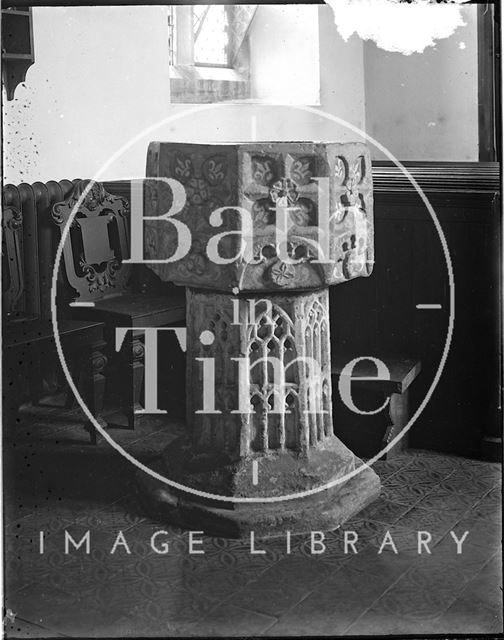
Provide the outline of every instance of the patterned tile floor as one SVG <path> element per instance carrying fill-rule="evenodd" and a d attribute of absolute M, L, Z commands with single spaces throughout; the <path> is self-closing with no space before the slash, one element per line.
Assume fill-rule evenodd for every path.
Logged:
<path fill-rule="evenodd" d="M 4 533 L 6 609 L 4 624 L 7 637 L 263 636 L 398 634 L 497 633 L 502 631 L 501 465 L 420 451 L 409 451 L 394 460 L 375 464 L 384 486 L 381 497 L 337 531 L 325 534 L 323 553 L 313 554 L 309 535 L 293 537 L 291 555 L 286 553 L 285 538 L 263 541 L 256 545 L 266 553 L 251 555 L 249 542 L 216 538 L 203 538 L 204 555 L 190 555 L 188 533 L 148 519 L 139 507 L 134 494 L 133 467 L 105 442 L 96 447 L 89 445 L 79 412 L 37 408 L 25 412 L 13 443 L 4 445 L 5 511 L 6 524 Z M 134 431 L 112 431 L 113 437 L 142 462 L 147 462 L 180 432 L 180 425 L 171 428 L 142 424 Z M 64 553 L 65 529 L 76 541 L 90 531 L 90 554 L 83 548 Z M 156 553 L 149 543 L 153 532 L 164 530 L 157 543 L 169 542 L 167 554 Z M 430 533 L 429 553 L 418 553 L 418 530 Z M 460 538 L 468 531 L 459 554 L 452 534 Z M 345 530 L 348 542 L 358 536 L 355 548 L 345 546 Z M 40 531 L 44 531 L 44 554 L 40 553 Z M 110 553 L 120 530 L 124 536 Z"/>

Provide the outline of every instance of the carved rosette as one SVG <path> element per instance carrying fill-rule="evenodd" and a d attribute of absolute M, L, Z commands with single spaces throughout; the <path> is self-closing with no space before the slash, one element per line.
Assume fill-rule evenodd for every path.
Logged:
<path fill-rule="evenodd" d="M 151 143 L 148 157 L 147 176 L 173 178 L 184 186 L 187 198 L 186 206 L 173 217 L 189 226 L 192 244 L 186 256 L 172 263 L 151 265 L 160 278 L 183 285 L 228 291 L 242 291 L 290 289 L 308 290 L 371 274 L 374 261 L 371 164 L 368 150 L 364 145 L 356 143 L 345 144 L 281 143 L 231 145 L 196 145 L 172 143 Z M 240 235 L 228 235 L 220 242 L 219 251 L 223 258 L 237 258 L 224 265 L 216 264 L 208 258 L 207 249 L 209 239 L 222 232 L 242 229 L 240 216 L 230 209 L 222 213 L 222 226 L 216 227 L 210 224 L 209 215 L 217 208 L 239 206 L 251 213 L 253 235 L 242 238 L 252 250 L 252 257 L 244 261 Z M 159 260 L 172 257 L 177 249 L 178 234 L 173 223 L 153 220 L 145 223 L 145 257 Z M 170 186 L 154 180 L 148 190 L 146 216 L 161 215 L 170 209 L 173 199 Z M 279 216 L 288 216 L 290 220 L 288 243 L 284 251 L 278 246 L 275 231 Z M 328 232 L 327 245 L 321 239 L 320 228 Z M 320 243 L 326 253 L 322 258 L 317 249 Z"/>

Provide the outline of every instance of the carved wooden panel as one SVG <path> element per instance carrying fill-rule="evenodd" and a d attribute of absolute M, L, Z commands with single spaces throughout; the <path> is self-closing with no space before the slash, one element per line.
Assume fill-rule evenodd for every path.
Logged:
<path fill-rule="evenodd" d="M 80 301 L 90 301 L 112 295 L 120 294 L 124 289 L 130 273 L 130 266 L 121 262 L 129 257 L 130 245 L 127 215 L 129 210 L 129 204 L 122 198 L 110 195 L 100 183 L 93 182 L 91 188 L 80 200 L 89 181 L 80 181 L 75 186 L 70 196 L 63 202 L 55 204 L 53 210 L 53 218 L 62 231 L 72 212 L 77 209 L 64 243 L 63 254 L 68 281 L 75 291 Z"/>
<path fill-rule="evenodd" d="M 2 222 L 2 258 L 3 262 L 2 267 L 3 274 L 2 281 L 2 301 L 3 313 L 9 315 L 14 313 L 20 311 L 20 307 L 23 303 L 23 283 L 24 279 L 23 272 L 22 223 L 22 215 L 20 209 L 10 206 L 3 209 Z"/>

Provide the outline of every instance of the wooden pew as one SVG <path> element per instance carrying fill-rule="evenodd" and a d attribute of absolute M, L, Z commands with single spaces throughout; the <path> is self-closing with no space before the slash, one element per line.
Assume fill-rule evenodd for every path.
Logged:
<path fill-rule="evenodd" d="M 65 240 L 62 262 L 66 279 L 71 287 L 69 302 L 73 305 L 70 316 L 76 319 L 103 322 L 111 343 L 110 352 L 114 353 L 116 328 L 130 328 L 126 335 L 120 354 L 124 363 L 121 371 L 122 401 L 122 411 L 108 421 L 117 426 L 134 428 L 137 410 L 141 409 L 140 400 L 144 371 L 143 327 L 180 326 L 185 320 L 185 292 L 181 287 L 170 286 L 160 281 L 149 269 L 137 269 L 124 261 L 130 256 L 129 235 L 129 199 L 109 193 L 101 183 L 85 180 L 76 183 L 68 197 L 54 205 L 52 215 L 56 224 L 63 230 L 73 212 L 72 235 L 68 234 Z M 119 182 L 119 188 L 125 187 Z"/>
<path fill-rule="evenodd" d="M 54 390 L 56 372 L 60 367 L 56 350 L 50 311 L 50 297 L 53 265 L 58 239 L 57 230 L 52 222 L 51 211 L 54 203 L 67 195 L 73 187 L 72 181 L 64 180 L 59 182 L 7 185 L 3 188 L 2 245 L 3 273 L 2 299 L 3 305 L 2 327 L 4 364 L 3 369 L 3 419 L 4 433 L 14 436 L 19 406 L 26 400 L 37 404 L 47 389 Z M 70 364 L 75 374 L 76 355 L 81 366 L 79 375 L 83 396 L 91 411 L 101 420 L 105 382 L 104 371 L 107 361 L 104 351 L 103 323 L 95 321 L 78 321 L 71 319 L 64 313 L 58 313 L 59 332 L 64 353 L 69 355 Z M 67 286 L 60 272 L 58 279 L 58 289 Z"/>

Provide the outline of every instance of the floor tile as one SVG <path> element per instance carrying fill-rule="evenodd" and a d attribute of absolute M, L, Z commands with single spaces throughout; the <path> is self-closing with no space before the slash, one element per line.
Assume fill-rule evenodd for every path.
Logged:
<path fill-rule="evenodd" d="M 495 634 L 504 632 L 502 614 L 503 609 L 502 594 L 502 558 L 493 557 L 485 566 L 467 585 L 460 595 L 444 614 L 439 622 L 439 628 L 441 632 L 460 633 L 468 634 L 473 633 Z"/>
<path fill-rule="evenodd" d="M 384 534 L 389 527 L 386 523 L 363 519 L 359 518 L 359 513 L 355 518 L 348 521 L 339 531 L 339 538 L 337 539 L 338 549 L 349 554 L 353 554 L 354 550 L 358 553 L 364 549 L 369 544 L 371 540 L 375 540 Z M 354 546 L 350 545 L 355 538 Z M 347 543 L 345 547 L 345 539 Z"/>
<path fill-rule="evenodd" d="M 435 470 L 447 475 L 455 470 L 460 468 L 457 457 L 451 456 L 425 451 L 415 451 L 409 450 L 414 459 L 411 466 L 417 469 Z"/>
<path fill-rule="evenodd" d="M 424 634 L 430 634 L 439 633 L 438 619 L 419 619 L 411 620 L 394 615 L 386 611 L 378 610 L 374 608 L 366 612 L 364 616 L 356 621 L 345 630 L 342 635 L 350 637 L 355 637 L 359 638 L 376 635 L 385 636 L 394 636 L 401 638 L 411 635 L 414 637 L 424 637 Z"/>
<path fill-rule="evenodd" d="M 408 487 L 419 485 L 428 485 L 429 489 L 431 489 L 442 480 L 451 478 L 454 471 L 447 471 L 429 467 L 419 468 L 414 464 L 410 464 L 405 468 L 400 470 L 391 478 L 390 482 L 395 484 L 402 483 Z"/>
<path fill-rule="evenodd" d="M 205 615 L 219 604 L 215 599 L 202 596 L 186 589 L 168 584 L 156 585 L 156 590 L 148 592 L 141 590 L 142 597 L 138 598 L 137 592 L 138 603 L 128 611 L 128 616 L 144 622 L 147 627 L 160 623 L 168 623 L 176 627 L 199 621 Z"/>
<path fill-rule="evenodd" d="M 163 615 L 158 612 L 158 616 L 147 619 L 138 617 L 124 616 L 116 620 L 110 637 L 129 638 L 139 638 L 150 637 L 157 638 L 184 637 L 181 627 L 174 624 L 164 619 Z"/>
<path fill-rule="evenodd" d="M 51 613 L 56 610 L 73 608 L 77 605 L 78 599 L 74 594 L 42 584 L 32 584 L 21 590 L 10 594 L 6 594 L 5 601 L 5 606 L 20 618 L 35 624 L 51 629 L 50 625 L 47 624 L 47 620 Z"/>
<path fill-rule="evenodd" d="M 65 637 L 53 631 L 50 631 L 42 626 L 33 624 L 18 617 L 16 617 L 11 621 L 9 620 L 4 622 L 4 631 L 6 639 L 13 638 L 21 638 L 25 639 L 32 638 L 42 638 Z"/>
<path fill-rule="evenodd" d="M 483 497 L 484 495 L 497 486 L 497 481 L 491 478 L 487 478 L 483 476 L 476 470 L 468 471 L 466 469 L 456 471 L 439 483 L 440 488 L 455 492 L 462 492 Z"/>
<path fill-rule="evenodd" d="M 329 576 L 332 570 L 331 566 L 321 561 L 313 559 L 291 557 L 282 560 L 238 592 L 229 599 L 228 603 L 241 608 L 245 608 L 274 617 L 278 617 L 287 610 L 294 606 L 310 593 L 317 585 Z"/>
<path fill-rule="evenodd" d="M 460 511 L 444 507 L 437 509 L 429 508 L 425 508 L 422 500 L 400 518 L 397 524 L 411 529 L 427 531 L 434 536 L 436 535 L 440 537 L 456 525 L 461 518 Z"/>
<path fill-rule="evenodd" d="M 280 636 L 285 635 L 339 635 L 353 622 L 362 611 L 373 603 L 385 589 L 395 582 L 408 566 L 403 560 L 395 564 L 367 551 L 353 558 L 327 579 L 298 604 L 279 618 L 279 621 L 268 630 L 268 635 Z"/>
<path fill-rule="evenodd" d="M 62 608 L 46 617 L 45 623 L 50 630 L 66 636 L 78 637 L 97 638 L 117 637 L 117 626 L 116 622 L 118 614 L 108 610 L 104 611 L 90 606 L 85 602 L 79 602 L 78 604 Z"/>
<path fill-rule="evenodd" d="M 94 506 L 94 508 L 87 509 L 85 515 L 81 514 L 76 520 L 77 523 L 91 529 L 96 529 L 108 532 L 116 533 L 120 531 L 124 532 L 130 529 L 136 525 L 146 520 L 145 516 L 142 512 L 139 502 L 134 496 L 128 495 L 109 505 L 105 506 L 101 505 Z"/>
<path fill-rule="evenodd" d="M 373 605 L 346 630 L 347 635 L 369 634 L 372 629 L 380 629 L 380 633 L 387 634 L 407 634 L 417 632 L 422 624 L 436 621 L 449 608 L 463 588 L 464 582 L 463 573 L 454 566 L 440 565 L 432 559 L 420 565 L 413 566 L 376 600 Z"/>
<path fill-rule="evenodd" d="M 305 558 L 322 560 L 326 564 L 330 566 L 332 570 L 336 570 L 341 564 L 347 561 L 354 552 L 353 549 L 364 548 L 368 538 L 376 531 L 377 526 L 363 532 L 364 528 L 360 520 L 359 523 L 355 523 L 349 522 L 344 525 L 346 529 L 339 529 L 335 531 L 322 533 L 321 537 L 318 531 L 312 540 L 311 536 L 303 536 L 293 548 L 293 557 L 297 557 L 301 556 Z M 349 544 L 355 539 L 357 540 L 353 547 Z"/>
<path fill-rule="evenodd" d="M 501 466 L 437 453 L 407 450 L 390 461 L 378 461 L 374 467 L 382 480 L 382 496 L 334 532 L 324 534 L 323 553 L 313 554 L 309 535 L 292 535 L 290 556 L 283 537 L 255 542 L 266 554 L 250 554 L 250 541 L 203 537 L 204 555 L 189 555 L 188 533 L 148 518 L 135 497 L 134 469 L 103 440 L 95 448 L 88 443 L 79 411 L 64 412 L 39 408 L 22 423 L 22 443 L 12 442 L 5 451 L 7 525 L 5 534 L 7 603 L 18 616 L 19 637 L 46 637 L 50 634 L 121 637 L 240 636 L 337 635 L 354 633 L 448 633 L 454 629 L 496 632 L 501 621 L 497 613 L 500 592 Z M 178 433 L 176 428 L 164 430 L 150 423 L 132 431 L 116 429 L 112 432 L 126 449 L 145 460 L 151 459 Z M 90 554 L 81 549 L 64 553 L 65 529 L 77 540 L 89 530 L 91 539 Z M 418 530 L 431 532 L 431 554 L 418 554 Z M 168 544 L 167 553 L 156 553 L 150 539 L 157 531 L 165 531 L 157 540 Z M 460 534 L 469 531 L 459 556 L 450 531 Z M 131 553 L 120 544 L 113 555 L 111 551 L 120 530 Z M 38 536 L 41 529 L 45 535 L 44 555 L 39 553 Z M 345 532 L 351 542 L 357 535 L 356 550 L 344 547 Z M 388 531 L 399 553 L 383 541 Z"/>
<path fill-rule="evenodd" d="M 440 485 L 436 485 L 428 494 L 424 496 L 416 504 L 428 509 L 435 509 L 439 508 L 452 510 L 462 514 L 469 510 L 481 500 L 483 496 L 478 492 L 474 493 L 461 491 L 456 491 L 445 488 Z"/>
<path fill-rule="evenodd" d="M 399 479 L 397 476 L 393 476 L 391 482 L 390 482 L 382 487 L 381 495 L 385 500 L 399 504 L 404 506 L 411 507 L 433 490 L 433 487 L 428 484 L 420 485 L 406 485 L 404 480 Z"/>
<path fill-rule="evenodd" d="M 366 520 L 367 519 L 387 524 L 392 524 L 398 520 L 411 508 L 409 504 L 401 504 L 390 501 L 381 496 L 358 514 L 358 519 Z"/>
<path fill-rule="evenodd" d="M 186 626 L 181 629 L 184 636 L 216 637 L 230 637 L 258 635 L 270 628 L 277 620 L 270 616 L 228 605 L 223 605 L 213 610 L 198 622 Z"/>
<path fill-rule="evenodd" d="M 422 553 L 426 553 L 435 546 L 435 544 L 441 540 L 442 534 L 433 530 L 424 529 L 421 523 L 417 529 L 413 529 L 409 526 L 403 525 L 403 520 L 390 526 L 369 540 L 369 547 L 377 551 L 388 552 L 399 555 L 417 556 Z M 416 521 L 408 521 L 408 524 L 414 525 Z"/>
<path fill-rule="evenodd" d="M 451 534 L 447 534 L 438 544 L 433 547 L 431 555 L 422 554 L 415 559 L 415 564 L 419 566 L 424 565 L 428 571 L 432 564 L 432 559 L 441 567 L 449 571 L 456 572 L 463 577 L 462 586 L 476 576 L 495 554 L 495 550 L 487 547 L 472 544 L 468 535 L 466 539 L 460 543 L 460 547 L 461 553 L 458 553 L 458 548 Z M 460 531 L 454 530 L 454 534 L 461 540 L 464 532 Z"/>
<path fill-rule="evenodd" d="M 493 496 L 489 497 L 488 494 L 472 507 L 469 515 L 489 521 L 493 524 L 502 525 L 502 496 L 500 495 L 495 497 Z"/>
<path fill-rule="evenodd" d="M 444 514 L 444 517 L 450 518 L 461 519 L 465 513 L 469 511 L 479 500 L 478 498 L 464 496 L 464 494 L 455 494 L 447 492 L 441 492 L 434 488 L 433 491 L 425 496 L 412 507 L 412 510 L 424 510 L 417 513 L 423 513 L 423 511 L 427 511 Z"/>
<path fill-rule="evenodd" d="M 476 545 L 497 549 L 502 547 L 502 524 L 487 518 L 479 517 L 476 515 L 470 514 L 462 519 L 454 528 L 455 531 L 463 531 L 468 530 L 469 532 L 467 540 Z"/>

